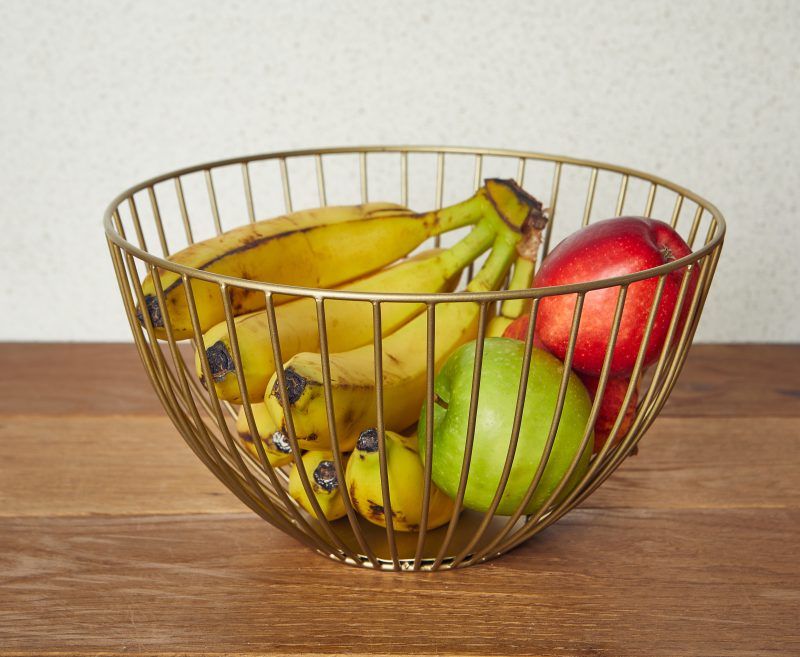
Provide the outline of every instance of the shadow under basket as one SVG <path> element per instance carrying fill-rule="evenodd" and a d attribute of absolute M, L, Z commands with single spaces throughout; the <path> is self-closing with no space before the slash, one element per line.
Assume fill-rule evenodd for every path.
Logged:
<path fill-rule="evenodd" d="M 129 323 L 145 369 L 165 411 L 195 454 L 240 500 L 269 523 L 324 556 L 346 564 L 381 570 L 422 571 L 455 568 L 486 562 L 520 545 L 585 500 L 631 454 L 666 402 L 685 362 L 721 251 L 725 229 L 723 216 L 712 204 L 682 186 L 632 169 L 579 159 L 512 150 L 444 147 L 379 146 L 307 150 L 256 155 L 194 166 L 157 177 L 130 188 L 113 200 L 105 214 L 105 232 Z M 538 262 L 566 235 L 599 219 L 627 215 L 654 217 L 670 224 L 694 251 L 688 256 L 637 274 L 555 288 L 508 290 L 508 276 L 503 289 L 486 293 L 454 292 L 403 296 L 427 315 L 428 341 L 435 332 L 438 305 L 446 301 L 480 305 L 477 353 L 482 354 L 488 319 L 509 299 L 523 299 L 534 321 L 539 300 L 554 294 L 572 294 L 580 300 L 593 290 L 616 288 L 619 294 L 636 282 L 654 278 L 662 283 L 671 272 L 684 271 L 678 302 L 657 360 L 644 368 L 644 339 L 630 380 L 623 409 L 636 392 L 635 411 L 624 419 L 621 411 L 604 446 L 593 455 L 582 478 L 571 477 L 580 453 L 545 503 L 529 515 L 521 503 L 510 517 L 462 509 L 463 491 L 455 498 L 456 512 L 451 521 L 436 529 L 402 532 L 372 524 L 355 512 L 346 486 L 340 486 L 347 514 L 334 522 L 307 512 L 288 494 L 290 464 L 272 468 L 261 450 L 249 451 L 238 438 L 234 424 L 241 408 L 219 398 L 213 385 L 206 387 L 195 373 L 195 355 L 207 352 L 191 293 L 185 294 L 194 327 L 188 340 L 156 334 L 145 300 L 141 280 L 157 272 L 175 272 L 188 290 L 195 284 L 216 286 L 225 306 L 227 326 L 233 326 L 232 290 L 263 296 L 271 320 L 269 337 L 275 356 L 281 356 L 275 307 L 287 297 L 312 298 L 317 305 L 321 359 L 329 359 L 324 308 L 331 299 L 371 305 L 378 336 L 382 305 L 393 302 L 390 294 L 293 287 L 229 277 L 172 263 L 170 254 L 242 224 L 311 207 L 387 201 L 426 211 L 468 197 L 489 177 L 514 178 L 521 187 L 544 202 L 548 221 L 541 240 Z M 434 363 L 430 343 L 419 348 L 427 354 L 426 400 L 433 400 Z M 556 435 L 565 397 L 560 393 L 548 435 Z M 386 471 L 384 426 L 378 426 L 381 468 Z M 376 380 L 383 380 L 379 339 L 375 342 Z M 337 454 L 334 463 L 339 481 L 344 481 L 344 457 Z M 242 382 L 241 356 L 233 344 L 237 379 Z M 278 367 L 278 383 L 286 399 L 286 371 Z M 470 473 L 469 449 L 461 471 L 463 485 Z M 524 355 L 530 362 L 533 331 L 528 332 Z M 291 429 L 288 438 L 295 456 L 301 452 Z M 391 517 L 391 498 L 384 486 L 386 517 Z M 532 472 L 528 493 L 535 492 L 540 479 Z M 644 335 L 649 336 L 656 314 L 650 311 Z M 583 446 L 593 440 L 591 423 L 583 434 Z M 607 380 L 609 358 L 605 359 L 600 391 Z M 329 380 L 325 381 L 327 407 L 332 403 Z M 551 455 L 552 438 L 541 456 L 545 462 Z M 440 246 L 439 236 L 421 246 Z M 570 343 L 574 345 L 578 323 L 574 323 Z M 481 355 L 474 362 L 480 379 Z M 431 467 L 425 467 L 427 482 L 431 481 Z M 567 349 L 566 365 L 571 365 L 571 349 Z M 651 310 L 661 301 L 657 291 Z M 687 286 L 690 271 L 696 284 Z M 562 394 L 569 377 L 562 377 Z"/>

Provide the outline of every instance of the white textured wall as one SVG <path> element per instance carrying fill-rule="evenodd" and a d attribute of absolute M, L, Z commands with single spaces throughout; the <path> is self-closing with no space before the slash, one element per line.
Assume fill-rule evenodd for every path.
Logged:
<path fill-rule="evenodd" d="M 500 146 L 579 155 L 647 169 L 688 186 L 716 202 L 729 219 L 728 239 L 699 333 L 699 339 L 721 341 L 800 341 L 800 315 L 797 300 L 800 188 L 800 3 L 787 1 L 712 2 L 699 0 L 660 2 L 358 2 L 178 2 L 171 0 L 125 2 L 56 2 L 4 0 L 0 5 L 0 258 L 0 339 L 64 340 L 116 340 L 129 338 L 99 221 L 105 205 L 120 190 L 141 179 L 179 166 L 239 154 L 305 146 L 397 142 Z"/>

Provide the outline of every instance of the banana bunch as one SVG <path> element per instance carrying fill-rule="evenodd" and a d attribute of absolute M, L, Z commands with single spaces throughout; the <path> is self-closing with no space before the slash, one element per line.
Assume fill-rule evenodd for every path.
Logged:
<path fill-rule="evenodd" d="M 460 248 L 447 250 L 432 249 L 339 288 L 351 291 L 419 293 L 451 291 L 456 285 L 464 267 L 478 255 L 475 249 Z M 269 319 L 265 309 L 236 317 L 234 323 L 248 398 L 254 402 L 263 400 L 267 383 L 275 371 Z M 370 303 L 331 299 L 325 306 L 328 346 L 332 351 L 343 351 L 373 342 L 373 311 Z M 317 350 L 319 343 L 316 302 L 313 298 L 303 298 L 278 306 L 275 310 L 278 338 L 283 358 L 289 358 L 299 352 Z M 235 403 L 242 403 L 242 397 L 237 378 L 227 322 L 223 321 L 207 331 L 203 338 L 213 383 L 219 398 Z M 423 311 L 423 304 L 389 303 L 384 305 L 381 322 L 383 336 L 392 332 Z M 197 376 L 204 378 L 200 352 L 194 355 Z"/>
<path fill-rule="evenodd" d="M 480 271 L 466 287 L 469 292 L 483 292 L 498 288 L 514 259 L 522 234 L 534 233 L 541 228 L 541 205 L 512 182 L 490 180 L 475 196 L 486 200 L 482 218 L 459 245 L 479 252 L 491 246 L 492 250 Z M 382 340 L 384 422 L 387 429 L 399 431 L 413 423 L 418 416 L 425 394 L 427 365 L 426 360 L 427 316 L 419 315 Z M 297 439 L 314 442 L 318 449 L 330 449 L 332 445 L 325 398 L 321 357 L 318 353 L 301 352 L 284 363 L 288 399 L 282 401 L 275 374 L 268 384 L 265 401 L 270 414 L 280 430 L 287 431 L 287 413 L 290 413 Z M 351 451 L 362 428 L 377 425 L 377 398 L 373 344 L 330 354 L 330 378 L 335 420 L 334 426 L 341 451 Z M 476 338 L 481 307 L 475 301 L 437 304 L 434 357 L 436 371 L 457 347 Z"/>
<path fill-rule="evenodd" d="M 203 331 L 202 349 L 195 354 L 196 371 L 211 395 L 241 406 L 236 423 L 236 437 L 243 449 L 264 467 L 288 468 L 290 496 L 310 515 L 332 522 L 345 516 L 345 494 L 359 514 L 374 524 L 386 526 L 378 443 L 377 393 L 374 356 L 375 308 L 371 302 L 274 296 L 274 323 L 262 292 L 229 287 L 233 322 L 228 321 L 219 285 L 192 277 L 190 290 L 181 275 L 161 269 L 143 281 L 144 305 L 138 309 L 140 322 L 151 324 L 158 338 L 167 338 L 167 325 L 177 340 L 192 337 L 196 327 Z M 454 291 L 465 268 L 487 250 L 490 255 L 465 289 L 478 293 L 498 289 L 516 258 L 510 287 L 520 289 L 529 285 L 544 219 L 541 204 L 511 181 L 490 179 L 467 201 L 422 215 L 388 202 L 307 210 L 243 226 L 173 254 L 170 260 L 184 267 L 256 281 L 359 292 L 425 294 Z M 428 320 L 425 303 L 383 302 L 378 307 L 380 317 L 386 462 L 393 527 L 399 531 L 414 531 L 420 528 L 425 477 L 415 435 L 395 433 L 416 426 L 426 389 Z M 437 371 L 456 348 L 477 337 L 481 306 L 477 301 L 438 303 L 435 307 L 434 365 Z M 432 483 L 427 527 L 431 530 L 448 522 L 454 513 L 454 503 Z M 468 234 L 448 249 L 431 249 L 411 258 L 407 255 L 428 238 L 464 226 L 472 226 Z M 335 422 L 329 427 L 320 350 L 321 309 L 330 357 L 330 382 Z M 505 320 L 520 313 L 522 305 L 506 302 L 497 317 L 491 317 L 487 331 L 503 331 Z M 332 450 L 332 428 L 336 433 L 345 468 L 343 482 L 338 479 Z M 286 380 L 286 399 L 282 399 L 276 371 L 280 367 Z M 276 363 L 273 342 L 277 343 L 283 363 Z M 234 356 L 241 356 L 238 375 Z M 289 438 L 292 423 L 296 445 Z"/>
<path fill-rule="evenodd" d="M 212 273 L 277 284 L 329 288 L 373 272 L 406 255 L 430 237 L 477 221 L 482 216 L 483 200 L 477 195 L 461 203 L 420 215 L 398 205 L 387 203 L 370 203 L 354 206 L 333 206 L 301 211 L 239 227 L 207 240 L 198 242 L 169 257 L 171 261 L 182 266 Z M 191 278 L 191 291 L 186 290 L 182 276 L 176 272 L 159 270 L 157 281 L 148 275 L 142 283 L 145 309 L 138 308 L 137 314 L 142 323 L 146 312 L 158 338 L 167 338 L 165 320 L 167 316 L 176 340 L 189 338 L 194 334 L 188 298 L 191 293 L 196 308 L 200 329 L 204 332 L 225 319 L 223 300 L 217 283 Z M 264 308 L 266 304 L 264 293 L 232 286 L 230 290 L 232 311 L 237 315 Z M 287 300 L 277 297 L 276 303 Z"/>
<path fill-rule="evenodd" d="M 256 430 L 261 438 L 262 444 L 272 463 L 272 456 L 282 454 L 289 456 L 285 459 L 278 463 L 273 463 L 277 467 L 290 462 L 292 452 L 287 434 L 279 429 L 268 410 L 265 402 L 250 404 L 255 422 Z M 237 418 L 236 427 L 238 436 L 243 444 L 247 444 L 248 451 L 255 454 L 255 440 L 248 423 L 243 407 L 241 407 Z M 397 436 L 402 444 L 413 451 L 418 453 L 418 444 L 417 423 Z M 318 448 L 316 440 L 307 441 L 297 437 L 297 443 L 300 450 L 314 450 Z"/>
<path fill-rule="evenodd" d="M 405 437 L 387 430 L 385 436 L 387 478 L 393 528 L 399 531 L 418 531 L 422 522 L 424 482 L 424 469 L 417 453 L 404 445 Z M 372 523 L 385 527 L 387 522 L 381 480 L 378 431 L 371 427 L 360 434 L 354 451 L 350 457 L 346 468 L 345 479 L 353 506 L 357 512 Z M 454 502 L 432 483 L 428 510 L 427 529 L 434 529 L 448 522 L 454 513 Z"/>

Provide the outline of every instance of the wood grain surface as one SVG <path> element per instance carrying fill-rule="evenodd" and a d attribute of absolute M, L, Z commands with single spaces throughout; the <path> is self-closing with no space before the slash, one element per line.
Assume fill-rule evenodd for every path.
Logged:
<path fill-rule="evenodd" d="M 135 347 L 130 344 L 48 344 L 0 343 L 0 363 L 4 376 L 0 378 L 0 414 L 23 413 L 45 415 L 83 414 L 91 416 L 114 414 L 139 415 L 161 415 L 161 407 L 147 379 Z M 662 414 L 678 416 L 726 416 L 734 412 L 743 416 L 800 416 L 800 347 L 791 345 L 743 345 L 693 345 L 683 372 Z"/>
<path fill-rule="evenodd" d="M 783 648 L 790 655 L 792 625 L 796 631 L 796 603 L 786 582 L 796 579 L 798 509 L 693 511 L 578 510 L 522 548 L 484 567 L 448 573 L 414 575 L 371 572 L 348 568 L 313 556 L 255 518 L 241 515 L 58 519 L 4 519 L 0 521 L 5 551 L 17 556 L 2 564 L 15 602 L 4 624 L 16 627 L 5 648 L 57 648 L 65 652 L 261 654 L 308 653 L 402 654 L 759 655 Z"/>
<path fill-rule="evenodd" d="M 0 345 L 0 596 L 0 655 L 405 655 L 797 655 L 800 648 L 800 346 L 726 345 L 695 347 L 669 403 L 642 443 L 639 455 L 629 459 L 583 506 L 514 552 L 485 566 L 435 574 L 374 573 L 345 567 L 318 557 L 248 512 L 194 457 L 161 411 L 131 345 Z"/>

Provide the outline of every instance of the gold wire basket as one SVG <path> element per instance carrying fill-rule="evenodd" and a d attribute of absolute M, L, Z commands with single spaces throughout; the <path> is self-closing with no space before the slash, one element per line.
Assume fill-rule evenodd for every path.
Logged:
<path fill-rule="evenodd" d="M 105 231 L 131 330 L 146 371 L 165 410 L 193 452 L 237 497 L 266 521 L 322 555 L 347 564 L 382 570 L 437 570 L 483 563 L 511 550 L 556 521 L 588 497 L 634 449 L 663 406 L 677 380 L 693 338 L 723 244 L 726 223 L 717 208 L 693 192 L 655 176 L 627 168 L 580 159 L 512 150 L 442 147 L 372 146 L 291 151 L 242 157 L 190 167 L 153 178 L 126 190 L 112 201 L 104 216 Z M 218 285 L 229 327 L 234 327 L 229 292 L 239 287 L 265 296 L 275 363 L 282 363 L 273 298 L 280 295 L 316 300 L 323 372 L 329 361 L 324 303 L 331 299 L 372 303 L 375 336 L 380 336 L 381 304 L 402 301 L 424 304 L 427 323 L 427 389 L 428 409 L 433 403 L 434 364 L 432 338 L 435 334 L 437 304 L 445 302 L 476 302 L 481 305 L 472 394 L 477 399 L 487 318 L 500 303 L 511 298 L 529 300 L 532 323 L 542 297 L 575 293 L 577 320 L 583 298 L 589 291 L 610 287 L 619 288 L 613 332 L 618 328 L 626 290 L 632 283 L 653 277 L 660 280 L 630 381 L 642 381 L 632 423 L 620 441 L 622 411 L 601 451 L 593 456 L 588 470 L 570 491 L 566 488 L 581 451 L 541 509 L 526 517 L 523 510 L 538 484 L 552 448 L 564 404 L 567 376 L 563 377 L 542 460 L 522 503 L 510 517 L 496 516 L 494 506 L 484 513 L 462 510 L 477 403 L 471 404 L 467 445 L 453 520 L 440 528 L 408 534 L 394 531 L 386 478 L 380 338 L 375 339 L 379 447 L 387 522 L 385 530 L 357 516 L 345 485 L 342 490 L 347 516 L 334 522 L 308 514 L 287 494 L 288 472 L 252 455 L 235 440 L 232 425 L 238 410 L 200 382 L 194 373 L 194 352 L 206 353 L 191 293 L 186 295 L 195 331 L 189 343 L 176 342 L 167 325 L 168 339 L 159 342 L 146 312 L 141 322 L 136 310 L 145 306 L 141 280 L 159 268 L 179 273 L 187 290 L 194 279 Z M 421 208 L 441 208 L 447 199 L 468 197 L 486 176 L 513 178 L 526 190 L 545 201 L 549 222 L 543 234 L 539 263 L 558 239 L 596 219 L 628 214 L 654 216 L 669 222 L 695 251 L 688 256 L 643 272 L 594 282 L 520 291 L 502 290 L 488 293 L 382 294 L 284 286 L 229 277 L 177 265 L 166 258 L 180 248 L 243 223 L 307 207 L 363 203 L 376 198 Z M 686 267 L 663 349 L 653 367 L 645 373 L 644 353 L 668 273 Z M 324 381 L 337 479 L 344 482 L 342 458 L 337 449 L 329 380 Z M 609 373 L 607 356 L 583 444 L 590 440 L 593 419 Z M 430 503 L 431 459 L 426 459 L 423 515 Z M 564 367 L 569 372 L 579 322 L 574 320 Z M 237 343 L 232 335 L 233 358 L 240 387 L 244 382 Z M 528 331 L 523 376 L 528 377 L 533 330 Z M 278 365 L 276 373 L 282 399 L 287 399 L 284 370 Z M 300 453 L 291 425 L 287 435 L 295 457 Z M 430 454 L 433 426 L 429 420 L 425 436 Z M 504 469 L 497 497 L 508 482 L 509 467 Z M 507 464 L 514 459 L 515 439 L 511 439 Z M 525 398 L 524 385 L 516 406 L 518 416 Z M 313 500 L 307 477 L 302 477 L 307 496 Z M 634 392 L 629 384 L 623 410 Z M 688 284 L 693 270 L 697 282 L 693 289 Z M 678 320 L 683 305 L 686 319 Z M 149 247 L 157 242 L 159 255 Z"/>

